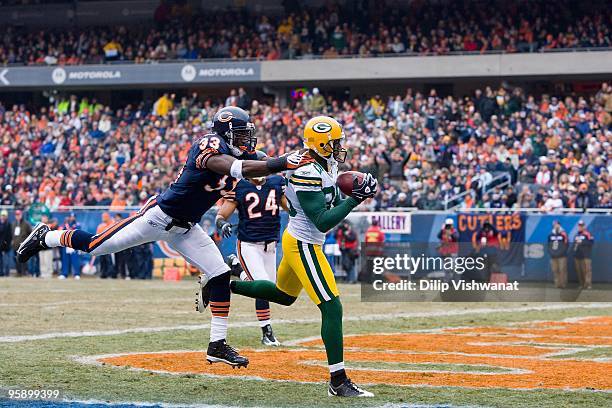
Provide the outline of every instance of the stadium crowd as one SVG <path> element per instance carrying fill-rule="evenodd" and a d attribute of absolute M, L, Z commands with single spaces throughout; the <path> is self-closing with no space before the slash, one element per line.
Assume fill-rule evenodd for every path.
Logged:
<path fill-rule="evenodd" d="M 408 89 L 404 94 L 385 98 L 377 94 L 368 99 L 338 100 L 324 96 L 316 87 L 285 107 L 251 100 L 243 89 L 233 90 L 224 103 L 249 109 L 256 126 L 260 149 L 272 157 L 301 147 L 301 126 L 313 115 L 323 113 L 336 117 L 344 124 L 350 156 L 342 168 L 374 173 L 382 185 L 378 196 L 362 204 L 364 210 L 373 210 L 394 207 L 415 207 L 432 210 L 444 208 L 445 199 L 464 193 L 459 199 L 449 202 L 449 206 L 505 208 L 539 208 L 545 211 L 554 211 L 559 208 L 612 208 L 610 173 L 612 169 L 612 85 L 603 82 L 599 90 L 588 96 L 563 95 L 535 98 L 518 88 L 478 89 L 472 95 L 459 98 L 438 95 L 435 88 L 424 94 Z M 43 205 L 51 211 L 68 206 L 109 206 L 113 211 L 139 205 L 171 183 L 182 165 L 194 138 L 208 131 L 208 123 L 221 103 L 200 99 L 197 94 L 178 98 L 173 94 L 164 94 L 153 103 L 141 103 L 114 110 L 95 101 L 72 96 L 36 110 L 29 110 L 24 106 L 0 107 L 0 179 L 3 189 L 0 195 L 0 204 L 24 208 L 33 204 Z"/>
<path fill-rule="evenodd" d="M 368 1 L 350 2 L 345 5 L 329 3 L 319 9 L 303 8 L 293 1 L 282 16 L 274 17 L 235 10 L 216 12 L 213 18 L 207 13 L 196 14 L 188 7 L 172 8 L 163 2 L 155 12 L 155 23 L 148 25 L 89 27 L 38 31 L 24 28 L 6 27 L 0 30 L 0 64 L 43 65 L 66 65 L 128 61 L 144 63 L 162 60 L 224 58 L 236 59 L 253 58 L 267 60 L 322 57 L 331 58 L 348 55 L 367 57 L 388 54 L 441 55 L 453 52 L 537 52 L 557 49 L 610 47 L 612 42 L 610 30 L 612 17 L 604 2 L 579 2 L 568 0 L 552 2 L 515 1 L 509 2 L 496 0 L 483 3 L 471 1 L 411 2 L 406 10 L 390 13 L 386 7 L 368 5 Z"/>

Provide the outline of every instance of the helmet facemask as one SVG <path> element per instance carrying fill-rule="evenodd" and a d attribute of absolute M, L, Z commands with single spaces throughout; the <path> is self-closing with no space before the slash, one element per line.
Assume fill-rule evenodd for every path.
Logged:
<path fill-rule="evenodd" d="M 233 150 L 237 149 L 241 152 L 252 152 L 255 150 L 257 143 L 257 138 L 255 135 L 255 128 L 254 124 L 249 122 L 245 126 L 233 127 L 231 123 L 229 123 L 229 129 L 225 135 L 228 144 Z"/>
<path fill-rule="evenodd" d="M 333 159 L 340 163 L 344 163 L 346 159 L 347 154 L 347 150 L 341 145 L 344 140 L 344 134 L 340 139 L 336 139 L 332 140 L 325 145 L 323 149 L 326 153 L 330 153 Z"/>

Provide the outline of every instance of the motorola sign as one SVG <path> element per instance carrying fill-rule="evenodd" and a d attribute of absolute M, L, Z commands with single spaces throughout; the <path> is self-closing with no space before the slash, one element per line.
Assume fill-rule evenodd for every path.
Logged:
<path fill-rule="evenodd" d="M 198 82 L 215 82 L 220 81 L 225 82 L 229 80 L 252 81 L 256 81 L 260 80 L 260 65 L 258 62 L 250 63 L 211 63 L 189 64 L 182 67 L 181 76 L 184 81 L 189 82 L 195 81 Z"/>
<path fill-rule="evenodd" d="M 68 78 L 72 80 L 80 81 L 85 80 L 99 79 L 104 80 L 115 80 L 121 78 L 121 70 L 98 70 L 96 71 L 73 71 L 69 73 Z"/>
<path fill-rule="evenodd" d="M 255 75 L 255 70 L 252 68 L 216 68 L 218 69 L 209 68 L 207 69 L 205 68 L 200 70 L 199 75 L 206 77 L 226 77 L 230 76 L 239 77 L 249 77 Z"/>
<path fill-rule="evenodd" d="M 184 81 L 189 82 L 193 81 L 196 77 L 197 75 L 197 71 L 196 69 L 193 65 L 189 64 L 184 66 L 183 67 L 181 71 L 181 76 Z"/>
<path fill-rule="evenodd" d="M 4 88 L 69 87 L 106 86 L 110 85 L 125 86 L 150 85 L 178 85 L 188 83 L 214 83 L 255 82 L 261 79 L 261 64 L 257 62 L 196 62 L 188 64 L 174 63 L 152 64 L 83 65 L 79 66 L 45 67 L 12 67 L 0 69 L 0 89 Z"/>
<path fill-rule="evenodd" d="M 62 68 L 57 68 L 52 71 L 51 77 L 52 75 L 52 81 L 56 84 L 62 84 L 65 82 L 66 78 L 66 71 Z"/>

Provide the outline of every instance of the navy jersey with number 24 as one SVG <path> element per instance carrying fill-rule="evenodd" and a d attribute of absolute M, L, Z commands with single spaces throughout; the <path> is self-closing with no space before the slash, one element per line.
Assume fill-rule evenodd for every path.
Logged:
<path fill-rule="evenodd" d="M 280 205 L 283 194 L 284 196 L 285 182 L 284 177 L 277 175 L 271 175 L 266 178 L 266 182 L 262 185 L 258 186 L 247 180 L 240 180 L 233 191 L 226 196 L 226 199 L 235 201 L 239 212 L 238 239 L 245 242 L 251 242 L 278 241 L 280 229 Z"/>
<path fill-rule="evenodd" d="M 185 163 L 174 183 L 157 198 L 158 205 L 168 215 L 179 220 L 193 222 L 199 222 L 204 213 L 214 206 L 219 199 L 231 191 L 235 186 L 238 180 L 228 175 L 221 175 L 206 168 L 206 161 L 214 155 L 225 154 L 234 156 L 224 139 L 213 133 L 207 135 L 196 141 L 190 149 Z M 244 160 L 249 159 L 257 159 L 256 154 L 245 153 L 237 158 Z"/>

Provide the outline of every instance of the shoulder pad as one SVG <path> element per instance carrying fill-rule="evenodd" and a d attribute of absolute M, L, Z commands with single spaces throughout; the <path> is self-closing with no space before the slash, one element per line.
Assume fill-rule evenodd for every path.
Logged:
<path fill-rule="evenodd" d="M 291 176 L 291 177 L 296 176 L 302 176 L 315 178 L 319 180 L 321 180 L 321 173 L 319 169 L 316 164 L 317 163 L 309 163 L 294 170 Z"/>

